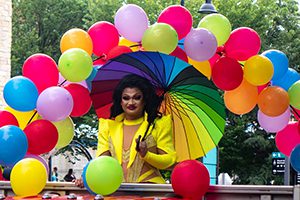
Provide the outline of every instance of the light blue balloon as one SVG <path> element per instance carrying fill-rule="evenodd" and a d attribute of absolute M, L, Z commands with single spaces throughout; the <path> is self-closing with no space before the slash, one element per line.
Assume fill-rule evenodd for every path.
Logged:
<path fill-rule="evenodd" d="M 286 72 L 282 78 L 275 80 L 271 81 L 271 85 L 276 86 L 277 86 L 281 87 L 287 91 L 293 84 L 299 80 L 300 80 L 300 76 L 298 72 L 291 68 L 288 68 L 287 72 Z"/>
<path fill-rule="evenodd" d="M 292 166 L 295 170 L 296 171 L 300 173 L 300 144 L 298 144 L 292 151 L 291 153 L 290 160 Z"/>
<path fill-rule="evenodd" d="M 12 78 L 5 84 L 3 91 L 3 95 L 6 103 L 12 108 L 18 111 L 27 112 L 25 111 L 30 111 L 36 108 L 36 105 L 38 97 L 38 90 L 34 83 L 29 79 L 23 76 L 16 76 Z"/>
<path fill-rule="evenodd" d="M 84 186 L 89 192 L 89 193 L 93 195 L 98 195 L 96 193 L 91 190 L 87 183 L 86 178 L 86 171 L 90 162 L 88 162 L 84 168 L 82 174 L 82 181 L 83 179 Z"/>
<path fill-rule="evenodd" d="M 93 81 L 93 80 L 95 77 L 97 73 L 98 69 L 97 65 L 96 67 L 94 66 L 92 71 L 90 75 L 86 80 L 87 81 Z"/>
<path fill-rule="evenodd" d="M 278 50 L 270 50 L 263 52 L 262 55 L 265 56 L 270 59 L 273 65 L 274 70 L 274 74 L 273 75 L 272 80 L 276 80 L 282 78 L 287 71 L 288 69 L 289 62 L 287 56 L 282 52 Z"/>
<path fill-rule="evenodd" d="M 20 160 L 23 159 L 26 154 L 28 147 L 28 143 L 27 138 L 25 134 L 19 127 L 11 125 L 7 125 L 0 128 L 0 165 L 7 166 L 12 166 Z"/>
<path fill-rule="evenodd" d="M 185 38 L 182 39 L 178 41 L 178 45 L 183 51 L 184 49 L 184 42 Z"/>

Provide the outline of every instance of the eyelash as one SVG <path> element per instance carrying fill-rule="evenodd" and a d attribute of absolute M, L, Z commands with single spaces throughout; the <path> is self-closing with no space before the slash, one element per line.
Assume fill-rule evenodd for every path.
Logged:
<path fill-rule="evenodd" d="M 140 96 L 132 97 L 132 99 L 137 101 L 142 99 L 142 96 L 138 95 Z M 130 100 L 130 97 L 126 96 L 123 96 L 122 99 L 126 101 Z"/>

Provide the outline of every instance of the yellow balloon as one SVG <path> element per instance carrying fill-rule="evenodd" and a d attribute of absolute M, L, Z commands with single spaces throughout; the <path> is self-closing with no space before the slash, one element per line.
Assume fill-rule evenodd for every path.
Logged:
<path fill-rule="evenodd" d="M 74 130 L 75 130 L 73 121 L 72 120 L 70 117 L 67 117 L 67 118 L 61 121 L 56 122 L 52 122 L 56 127 L 58 131 L 58 141 L 55 147 L 57 149 L 63 148 L 64 147 L 68 145 L 72 140 L 74 136 Z"/>
<path fill-rule="evenodd" d="M 272 63 L 267 57 L 260 55 L 256 55 L 251 57 L 245 62 L 244 69 L 244 76 L 247 81 L 253 85 L 258 86 L 263 85 L 267 83 L 272 79 L 274 72 L 273 64 Z"/>
<path fill-rule="evenodd" d="M 130 47 L 130 48 L 133 52 L 141 50 L 140 49 L 140 47 L 141 45 L 135 42 L 130 41 L 123 37 L 120 37 L 119 42 L 119 44 L 117 45 L 121 46 L 125 46 Z"/>
<path fill-rule="evenodd" d="M 93 47 L 92 39 L 91 38 L 87 32 L 81 29 L 77 28 L 73 28 L 64 33 L 64 34 L 61 39 L 60 44 L 60 48 L 62 53 L 69 49 L 74 48 L 79 48 L 84 50 L 90 55 L 92 55 Z"/>
<path fill-rule="evenodd" d="M 19 126 L 22 130 L 26 127 L 29 122 L 32 122 L 38 119 L 38 113 L 37 115 L 36 110 L 34 110 L 26 112 L 17 111 L 13 109 L 12 108 L 7 106 L 6 108 L 5 106 L 5 110 L 8 111 L 13 114 L 16 118 L 19 124 Z"/>
<path fill-rule="evenodd" d="M 211 78 L 211 74 L 212 72 L 211 67 L 209 61 L 202 61 L 202 62 L 194 60 L 188 57 L 188 63 L 192 65 L 200 72 L 209 79 Z"/>
<path fill-rule="evenodd" d="M 25 158 L 17 163 L 13 168 L 11 172 L 10 180 L 11 182 L 11 186 L 14 192 L 17 196 L 24 196 L 22 197 L 34 196 L 38 194 L 42 191 L 46 184 L 47 178 L 47 172 L 45 167 L 41 162 L 36 159 L 30 158 Z"/>

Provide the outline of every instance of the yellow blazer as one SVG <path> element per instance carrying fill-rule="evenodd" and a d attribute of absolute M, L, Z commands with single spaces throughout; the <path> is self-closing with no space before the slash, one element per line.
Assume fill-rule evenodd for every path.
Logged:
<path fill-rule="evenodd" d="M 127 167 L 127 182 L 143 182 L 143 180 L 147 180 L 147 182 L 160 183 L 165 183 L 165 181 L 162 177 L 158 169 L 165 169 L 173 165 L 176 161 L 176 154 L 173 143 L 172 130 L 172 120 L 170 115 L 164 116 L 155 120 L 154 127 L 152 124 L 149 129 L 145 140 L 148 148 L 155 147 L 163 150 L 167 154 L 158 154 L 148 151 L 144 158 L 139 155 L 135 149 L 136 144 L 135 140 L 139 135 L 143 136 L 148 126 L 147 115 L 145 112 L 144 119 L 134 136 L 134 138 L 130 148 L 130 152 L 129 161 Z M 96 155 L 98 156 L 107 151 L 122 164 L 123 138 L 123 126 L 124 114 L 120 114 L 114 120 L 99 118 L 98 148 Z M 148 163 L 151 169 L 141 175 L 142 168 L 145 162 Z M 153 173 L 155 173 L 154 178 L 148 179 L 146 178 L 150 176 L 153 177 Z"/>

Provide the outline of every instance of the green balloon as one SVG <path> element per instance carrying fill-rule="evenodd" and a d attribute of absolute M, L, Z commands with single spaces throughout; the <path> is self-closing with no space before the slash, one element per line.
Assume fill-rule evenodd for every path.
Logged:
<path fill-rule="evenodd" d="M 74 136 L 74 133 L 75 129 L 74 124 L 71 118 L 69 117 L 67 117 L 67 118 L 61 121 L 55 122 L 51 122 L 54 124 L 58 131 L 58 141 L 55 147 L 57 149 L 63 148 L 64 147 L 68 145 L 72 140 Z"/>
<path fill-rule="evenodd" d="M 290 103 L 290 105 L 296 108 L 296 109 L 300 109 L 300 100 L 299 102 L 300 96 L 300 81 L 295 82 L 289 89 L 288 92 Z"/>
<path fill-rule="evenodd" d="M 143 48 L 147 51 L 156 51 L 161 52 L 167 54 L 169 54 L 173 52 L 177 46 L 178 42 L 178 36 L 176 31 L 173 27 L 168 24 L 164 23 L 156 23 L 149 27 L 144 33 L 142 40 L 142 44 Z"/>
<path fill-rule="evenodd" d="M 69 81 L 74 82 L 79 82 L 84 80 L 88 78 L 91 73 L 93 68 L 93 64 L 91 56 L 85 51 L 79 48 L 71 48 L 63 53 L 60 57 L 59 59 L 58 66 L 59 70 L 63 77 Z"/>
<path fill-rule="evenodd" d="M 111 194 L 117 190 L 120 186 L 123 179 L 123 173 L 122 168 L 118 161 L 116 159 L 109 156 L 101 156 L 91 161 L 90 162 L 86 170 L 86 176 L 85 176 L 87 184 L 92 191 L 97 194 L 103 195 L 107 195 Z"/>
<path fill-rule="evenodd" d="M 230 23 L 228 19 L 224 16 L 220 14 L 210 14 L 201 19 L 198 25 L 198 28 L 205 28 L 215 35 L 218 45 L 219 46 L 223 45 L 228 39 L 230 35 L 232 28 Z"/>

